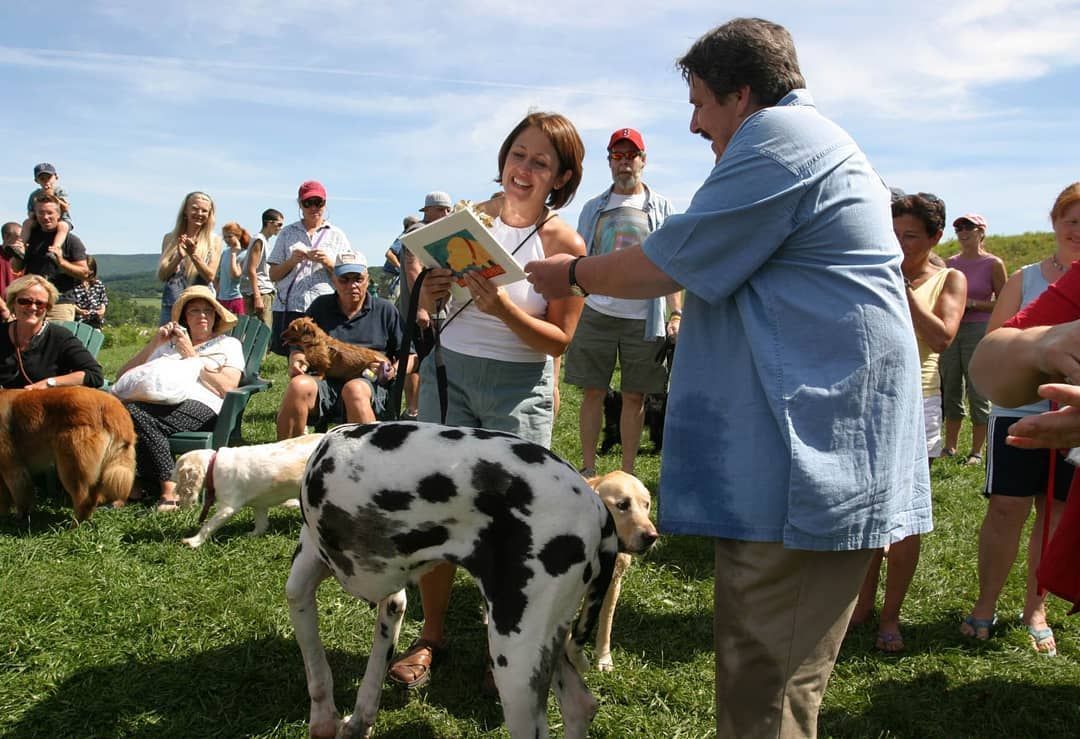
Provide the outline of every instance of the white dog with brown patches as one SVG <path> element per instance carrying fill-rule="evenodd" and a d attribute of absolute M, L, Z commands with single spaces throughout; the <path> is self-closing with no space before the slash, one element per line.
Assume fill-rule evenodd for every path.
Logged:
<path fill-rule="evenodd" d="M 616 558 L 613 576 L 601 609 L 597 630 L 595 656 L 598 669 L 608 671 L 614 670 L 611 654 L 611 635 L 614 612 L 621 590 L 621 580 L 631 561 L 631 554 L 641 554 L 650 549 L 660 536 L 650 518 L 651 495 L 648 489 L 633 475 L 620 471 L 615 471 L 602 476 L 590 478 L 586 481 L 597 493 L 613 517 L 620 545 L 620 552 Z"/>
<path fill-rule="evenodd" d="M 324 434 L 308 434 L 274 443 L 231 448 L 223 447 L 218 450 L 197 450 L 183 454 L 177 461 L 174 476 L 181 505 L 186 506 L 195 502 L 204 486 L 207 492 L 200 520 L 202 527 L 196 535 L 183 539 L 183 543 L 193 548 L 198 547 L 240 509 L 246 505 L 254 508 L 255 526 L 251 536 L 263 535 L 268 526 L 268 509 L 299 495 L 301 479 L 308 459 Z M 216 503 L 215 513 L 209 520 L 205 520 L 210 508 Z"/>

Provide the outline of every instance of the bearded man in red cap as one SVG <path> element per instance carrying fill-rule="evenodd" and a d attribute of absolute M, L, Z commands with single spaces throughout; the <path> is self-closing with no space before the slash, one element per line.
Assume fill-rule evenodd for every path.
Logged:
<path fill-rule="evenodd" d="M 629 299 L 587 295 L 584 309 L 566 356 L 566 381 L 583 389 L 579 420 L 583 455 L 582 475 L 594 476 L 597 443 L 602 425 L 603 401 L 617 361 L 620 366 L 622 406 L 619 423 L 622 447 L 622 470 L 632 474 L 644 423 L 644 402 L 646 393 L 666 393 L 668 380 L 667 369 L 655 359 L 666 336 L 676 337 L 681 318 L 681 296 L 678 292 L 655 299 Z M 612 133 L 607 150 L 613 185 L 582 207 L 577 230 L 586 243 L 590 256 L 636 247 L 671 214 L 671 203 L 642 182 L 647 157 L 642 135 L 633 128 L 621 128 Z"/>

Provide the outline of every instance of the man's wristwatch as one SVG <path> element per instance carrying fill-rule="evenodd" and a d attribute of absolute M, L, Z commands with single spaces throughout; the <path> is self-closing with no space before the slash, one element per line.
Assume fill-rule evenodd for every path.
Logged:
<path fill-rule="evenodd" d="M 589 293 L 584 290 L 578 283 L 576 277 L 576 269 L 578 262 L 584 258 L 584 256 L 579 256 L 571 261 L 569 268 L 569 282 L 571 295 L 582 298 L 587 297 Z"/>
<path fill-rule="evenodd" d="M 52 377 L 46 379 L 46 385 L 51 388 L 56 387 L 57 383 L 56 378 Z"/>

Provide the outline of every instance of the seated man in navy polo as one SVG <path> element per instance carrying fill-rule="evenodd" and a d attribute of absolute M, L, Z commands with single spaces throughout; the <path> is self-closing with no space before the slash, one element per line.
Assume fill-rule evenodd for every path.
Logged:
<path fill-rule="evenodd" d="M 334 293 L 315 298 L 306 312 L 327 334 L 338 340 L 378 350 L 394 360 L 402 341 L 402 322 L 395 305 L 368 293 L 369 278 L 366 260 L 360 253 L 344 252 L 338 256 L 334 271 Z M 376 380 L 361 377 L 345 381 L 324 379 L 307 374 L 308 364 L 304 355 L 297 347 L 290 347 L 288 370 L 290 378 L 277 418 L 277 439 L 283 439 L 303 435 L 307 425 L 341 422 L 372 423 L 383 413 L 388 394 L 387 387 Z M 410 355 L 409 371 L 414 371 L 415 355 Z"/>

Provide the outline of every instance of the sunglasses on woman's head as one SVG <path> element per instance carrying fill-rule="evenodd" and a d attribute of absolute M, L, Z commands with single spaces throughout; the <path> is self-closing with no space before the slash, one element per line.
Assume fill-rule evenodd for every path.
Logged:
<path fill-rule="evenodd" d="M 18 297 L 16 300 L 17 304 L 24 306 L 32 306 L 36 309 L 45 309 L 49 306 L 47 302 L 26 297 Z"/>
<path fill-rule="evenodd" d="M 313 208 L 311 207 L 320 208 L 325 205 L 326 201 L 320 198 L 309 198 L 301 201 L 301 206 L 305 208 Z"/>

